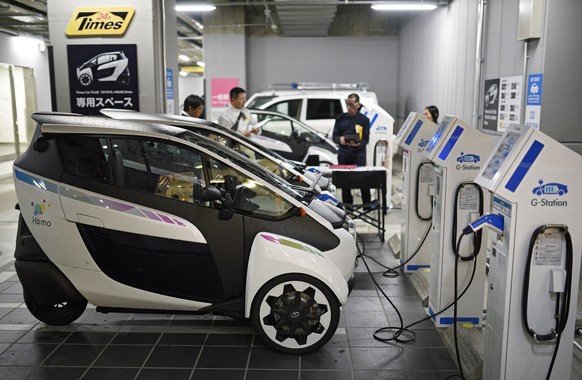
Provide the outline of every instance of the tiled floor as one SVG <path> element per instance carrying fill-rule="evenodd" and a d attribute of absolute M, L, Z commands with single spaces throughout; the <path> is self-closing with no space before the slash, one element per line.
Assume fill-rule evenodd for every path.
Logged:
<path fill-rule="evenodd" d="M 386 379 L 444 379 L 456 373 L 456 364 L 430 320 L 414 326 L 417 341 L 410 343 L 385 343 L 375 340 L 372 335 L 377 328 L 400 325 L 399 319 L 392 306 L 378 292 L 361 258 L 356 269 L 357 284 L 343 310 L 338 331 L 329 343 L 315 353 L 299 356 L 281 354 L 265 346 L 247 322 L 221 317 L 201 316 L 113 314 L 101 314 L 90 308 L 72 325 L 60 327 L 47 326 L 37 321 L 24 306 L 21 287 L 13 267 L 14 236 L 16 231 L 15 195 L 10 177 L 0 175 L 0 379 L 157 379 L 267 380 Z M 392 278 L 382 276 L 383 269 L 372 258 L 391 266 L 397 265 L 386 243 L 381 243 L 375 234 L 365 234 L 364 239 L 366 250 L 366 261 L 376 281 L 400 311 L 405 325 L 427 316 L 407 276 Z M 388 236 L 399 231 L 400 217 L 398 209 L 387 214 Z M 572 372 L 572 379 L 579 378 L 581 372 L 577 369 Z"/>
<path fill-rule="evenodd" d="M 338 332 L 326 346 L 314 353 L 300 356 L 282 354 L 267 348 L 255 334 L 248 323 L 221 317 L 202 316 L 103 314 L 89 308 L 80 319 L 70 326 L 58 327 L 47 326 L 37 321 L 22 304 L 22 290 L 11 262 L 0 269 L 0 353 L 0 379 L 7 379 L 214 379 L 278 379 L 335 379 L 443 379 L 455 372 L 456 365 L 430 322 L 424 323 L 417 328 L 418 341 L 407 344 L 386 344 L 373 339 L 372 334 L 377 328 L 398 324 L 398 319 L 387 302 L 381 299 L 362 262 L 357 269 L 357 284 L 343 310 Z M 404 321 L 411 321 L 425 314 L 407 278 L 403 276 L 393 279 L 382 277 L 380 266 L 368 260 L 375 277 L 401 311 Z M 381 244 L 376 236 L 365 239 L 366 254 L 390 265 L 397 263 L 387 255 L 385 244 Z"/>

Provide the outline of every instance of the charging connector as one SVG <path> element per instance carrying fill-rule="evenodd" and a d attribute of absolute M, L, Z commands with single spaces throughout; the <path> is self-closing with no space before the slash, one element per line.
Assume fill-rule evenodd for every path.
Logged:
<path fill-rule="evenodd" d="M 476 220 L 472 222 L 463 229 L 463 234 L 466 235 L 473 233 L 479 230 L 485 226 L 487 226 L 498 234 L 503 234 L 504 220 L 502 216 L 498 214 L 485 214 Z"/>

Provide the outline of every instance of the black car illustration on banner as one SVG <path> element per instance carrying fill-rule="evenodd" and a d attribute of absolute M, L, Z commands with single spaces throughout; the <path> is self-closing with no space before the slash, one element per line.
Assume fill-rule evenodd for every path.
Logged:
<path fill-rule="evenodd" d="M 128 60 L 123 51 L 116 51 L 112 52 L 106 52 L 98 55 L 92 58 L 77 68 L 77 78 L 83 86 L 87 86 L 95 81 L 104 82 L 116 82 L 122 85 L 128 85 L 130 80 L 130 74 L 128 66 Z"/>

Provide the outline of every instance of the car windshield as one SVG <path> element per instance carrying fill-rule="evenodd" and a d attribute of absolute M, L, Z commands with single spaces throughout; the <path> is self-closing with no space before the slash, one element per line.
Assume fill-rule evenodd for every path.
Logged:
<path fill-rule="evenodd" d="M 258 177 L 272 185 L 301 202 L 308 202 L 311 196 L 308 192 L 298 190 L 283 179 L 267 170 L 254 161 L 250 160 L 242 155 L 237 153 L 222 145 L 209 139 L 204 138 L 194 132 L 186 131 L 176 136 L 177 137 L 183 139 L 209 150 L 226 159 L 244 168 Z"/>
<path fill-rule="evenodd" d="M 276 95 L 261 95 L 253 98 L 246 106 L 248 108 L 258 108 L 262 105 L 270 101 L 276 97 Z"/>

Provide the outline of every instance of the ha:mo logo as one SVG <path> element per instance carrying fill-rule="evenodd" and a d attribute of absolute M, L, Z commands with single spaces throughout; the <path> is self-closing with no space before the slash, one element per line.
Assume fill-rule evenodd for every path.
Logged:
<path fill-rule="evenodd" d="M 123 35 L 126 31 L 130 23 L 135 12 L 133 7 L 92 8 L 80 7 L 75 10 L 67 26 L 66 31 L 67 36 L 74 37 L 84 36 Z"/>

